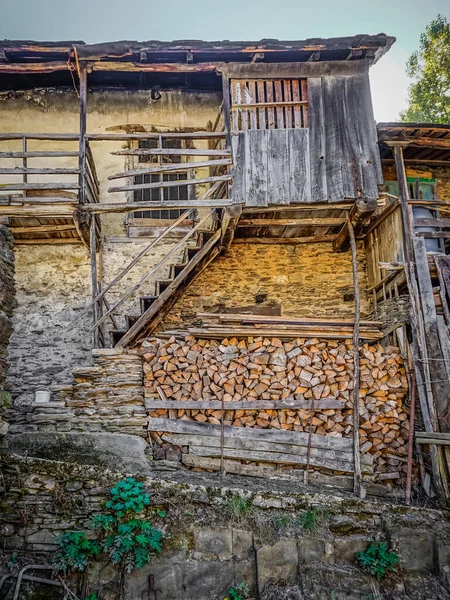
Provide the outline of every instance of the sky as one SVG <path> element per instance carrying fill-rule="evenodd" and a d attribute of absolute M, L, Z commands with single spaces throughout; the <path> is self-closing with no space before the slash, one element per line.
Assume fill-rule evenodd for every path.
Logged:
<path fill-rule="evenodd" d="M 0 24 L 0 39 L 43 40 L 55 41 L 66 40 L 82 40 L 88 43 L 123 40 L 162 40 L 191 39 L 214 40 L 258 40 L 264 38 L 298 40 L 313 37 L 334 37 L 361 34 L 376 34 L 382 32 L 396 37 L 397 41 L 389 52 L 371 70 L 371 82 L 375 117 L 378 122 L 394 121 L 398 119 L 399 111 L 405 108 L 409 81 L 404 68 L 407 58 L 418 46 L 420 35 L 428 23 L 440 13 L 450 19 L 450 0 L 374 0 L 370 2 L 359 0 L 227 0 L 135 0 L 131 2 L 114 0 L 81 0 L 71 3 L 60 0 L 0 0 L 1 17 Z"/>

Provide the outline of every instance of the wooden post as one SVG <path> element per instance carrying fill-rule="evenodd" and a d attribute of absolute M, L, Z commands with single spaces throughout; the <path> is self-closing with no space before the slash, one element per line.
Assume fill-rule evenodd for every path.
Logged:
<path fill-rule="evenodd" d="M 231 121 L 230 92 L 228 75 L 224 73 L 222 74 L 223 96 L 223 101 L 224 121 L 225 127 L 227 147 L 231 150 Z"/>
<path fill-rule="evenodd" d="M 409 194 L 403 155 L 403 148 L 400 144 L 393 147 L 397 178 L 399 186 L 399 194 L 402 216 L 404 240 L 405 259 L 407 263 L 414 259 L 413 242 L 414 231 L 410 209 L 408 204 Z"/>
<path fill-rule="evenodd" d="M 80 127 L 79 150 L 79 187 L 80 185 L 79 194 L 79 203 L 85 203 L 86 199 L 85 189 L 86 167 L 86 114 L 87 92 L 87 70 L 83 68 L 80 74 Z"/>
<path fill-rule="evenodd" d="M 352 257 L 352 264 L 354 288 L 355 308 L 353 336 L 354 372 L 353 405 L 353 437 L 354 459 L 354 494 L 361 498 L 365 497 L 362 485 L 359 428 L 360 424 L 359 405 L 359 388 L 360 368 L 359 345 L 360 315 L 360 296 L 356 241 L 353 227 L 350 216 L 347 214 L 347 221 Z"/>
<path fill-rule="evenodd" d="M 97 241 L 95 215 L 92 214 L 90 228 L 90 251 L 91 273 L 91 280 L 92 298 L 95 299 L 98 293 L 97 259 Z M 94 325 L 98 322 L 100 318 L 99 306 L 98 301 L 95 301 L 93 307 L 93 311 Z M 98 348 L 100 340 L 99 327 L 95 327 L 93 334 L 93 342 L 94 348 Z"/>
<path fill-rule="evenodd" d="M 415 410 L 415 381 L 414 374 L 411 370 L 409 380 L 411 385 L 410 400 L 410 420 L 408 446 L 408 455 L 407 472 L 405 496 L 405 502 L 408 506 L 411 501 L 412 466 L 413 460 L 414 432 Z"/>

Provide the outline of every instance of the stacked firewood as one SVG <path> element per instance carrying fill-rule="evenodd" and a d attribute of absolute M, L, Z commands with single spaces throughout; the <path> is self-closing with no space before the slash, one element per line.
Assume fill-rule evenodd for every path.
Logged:
<path fill-rule="evenodd" d="M 215 424 L 220 424 L 223 417 L 226 424 L 238 427 L 269 428 L 342 437 L 352 437 L 353 403 L 353 340 L 332 340 L 299 338 L 284 342 L 278 338 L 248 337 L 241 339 L 234 337 L 218 341 L 187 336 L 183 338 L 172 337 L 167 340 L 154 338 L 143 341 L 140 353 L 144 356 L 145 390 L 146 403 L 151 417 L 166 417 Z M 373 345 L 364 344 L 361 348 L 360 407 L 360 437 L 362 450 L 375 456 L 375 470 L 379 473 L 393 473 L 392 477 L 386 475 L 386 479 L 396 478 L 395 473 L 403 471 L 404 459 L 407 453 L 408 414 L 403 402 L 408 389 L 402 358 L 397 347 L 384 347 L 377 343 Z M 163 407 L 166 401 L 171 408 Z M 185 402 L 190 408 L 183 408 Z"/>

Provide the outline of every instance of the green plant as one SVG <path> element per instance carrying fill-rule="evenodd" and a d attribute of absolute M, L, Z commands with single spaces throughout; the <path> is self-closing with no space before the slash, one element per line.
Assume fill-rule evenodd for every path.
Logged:
<path fill-rule="evenodd" d="M 88 596 L 86 596 L 85 595 L 84 600 L 98 600 L 98 596 L 96 592 L 93 593 Z"/>
<path fill-rule="evenodd" d="M 244 582 L 242 582 L 235 587 L 233 587 L 228 590 L 228 594 L 225 600 L 246 600 L 249 596 L 249 586 Z"/>
<path fill-rule="evenodd" d="M 69 571 L 76 571 L 83 572 L 87 567 L 91 559 L 97 557 L 101 552 L 101 544 L 96 540 L 88 539 L 85 532 L 80 531 L 66 532 L 55 539 L 60 547 L 56 552 L 53 558 L 53 566 L 55 570 L 65 573 Z"/>
<path fill-rule="evenodd" d="M 321 515 L 320 511 L 316 508 L 312 508 L 301 515 L 298 520 L 298 524 L 301 528 L 310 533 L 316 532 L 319 526 Z"/>
<path fill-rule="evenodd" d="M 274 512 L 271 516 L 271 521 L 274 526 L 279 529 L 281 529 L 289 527 L 292 523 L 292 516 L 290 515 L 284 514 L 280 512 Z"/>
<path fill-rule="evenodd" d="M 389 551 L 386 542 L 374 543 L 373 541 L 366 550 L 356 554 L 357 559 L 362 569 L 374 576 L 380 581 L 388 572 L 396 572 L 395 566 L 399 563 L 399 557 L 395 552 Z"/>
<path fill-rule="evenodd" d="M 252 511 L 252 505 L 250 501 L 245 497 L 238 494 L 234 494 L 229 497 L 227 503 L 229 511 L 233 517 L 238 518 L 242 517 L 248 514 Z"/>
<path fill-rule="evenodd" d="M 90 528 L 94 530 L 97 535 L 96 539 L 89 539 L 85 532 L 67 532 L 58 538 L 59 548 L 54 557 L 53 564 L 55 571 L 85 571 L 89 564 L 91 559 L 95 558 L 102 552 L 106 552 L 114 565 L 119 569 L 120 579 L 119 583 L 120 597 L 123 597 L 124 575 L 131 572 L 136 568 L 141 568 L 150 561 L 153 556 L 162 550 L 163 533 L 159 529 L 155 528 L 149 520 L 145 519 L 145 513 L 149 512 L 150 496 L 145 492 L 143 484 L 131 478 L 127 478 L 118 482 L 110 491 L 110 498 L 105 505 L 108 512 L 94 516 Z M 165 512 L 154 507 L 153 514 L 161 518 L 165 517 Z"/>

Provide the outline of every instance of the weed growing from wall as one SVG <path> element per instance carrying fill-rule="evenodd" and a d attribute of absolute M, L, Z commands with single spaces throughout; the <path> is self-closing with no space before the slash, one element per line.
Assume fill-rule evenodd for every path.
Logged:
<path fill-rule="evenodd" d="M 387 544 L 384 542 L 376 543 L 372 542 L 366 551 L 356 553 L 356 557 L 362 569 L 380 580 L 389 572 L 396 572 L 396 566 L 399 562 L 399 558 L 397 554 L 388 550 Z"/>
<path fill-rule="evenodd" d="M 108 555 L 111 562 L 117 567 L 119 574 L 119 598 L 123 598 L 125 573 L 130 573 L 136 568 L 142 568 L 158 553 L 162 551 L 163 533 L 144 517 L 150 512 L 150 497 L 144 490 L 144 485 L 131 477 L 118 482 L 109 492 L 110 497 L 105 506 L 107 512 L 94 516 L 90 529 L 96 532 L 96 538 L 92 539 L 84 532 L 67 532 L 56 538 L 60 548 L 54 555 L 53 564 L 55 571 L 66 573 L 70 571 L 85 572 L 92 560 L 104 553 Z M 165 513 L 155 508 L 152 515 L 164 519 Z"/>

